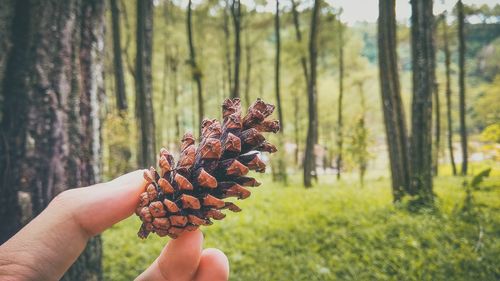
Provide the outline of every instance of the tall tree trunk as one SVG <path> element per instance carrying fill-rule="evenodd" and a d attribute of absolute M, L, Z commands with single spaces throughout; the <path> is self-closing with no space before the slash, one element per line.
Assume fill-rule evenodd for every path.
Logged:
<path fill-rule="evenodd" d="M 251 102 L 250 99 L 250 87 L 251 83 L 252 65 L 252 50 L 249 40 L 250 42 L 249 35 L 249 31 L 245 32 L 246 42 L 245 41 L 246 66 L 245 87 L 244 97 L 246 106 L 249 107 Z"/>
<path fill-rule="evenodd" d="M 432 203 L 433 199 L 432 182 L 432 95 L 435 81 L 433 76 L 434 58 L 433 29 L 434 20 L 433 13 L 433 0 L 411 0 L 412 10 L 411 26 L 412 42 L 412 59 L 413 81 L 412 120 L 411 151 L 411 172 L 412 178 L 411 182 L 413 189 L 417 191 L 419 197 L 425 203 Z"/>
<path fill-rule="evenodd" d="M 465 26 L 465 18 L 464 13 L 463 4 L 461 0 L 459 0 L 457 4 L 457 8 L 458 16 L 457 14 L 458 26 L 459 52 L 459 109 L 460 131 L 462 154 L 462 159 L 461 174 L 466 176 L 468 167 L 468 159 L 467 134 L 465 113 L 466 109 L 465 98 L 465 52 L 466 50 L 464 30 Z"/>
<path fill-rule="evenodd" d="M 294 157 L 296 167 L 300 167 L 299 157 L 300 137 L 299 133 L 300 131 L 299 125 L 300 115 L 299 117 L 300 109 L 300 105 L 299 96 L 297 92 L 298 91 L 293 91 L 294 117 L 294 138 L 296 146 Z"/>
<path fill-rule="evenodd" d="M 300 62 L 302 67 L 306 88 L 306 92 L 308 91 L 309 79 L 307 60 L 306 56 L 302 50 L 302 36 L 300 28 L 300 23 L 299 14 L 297 10 L 297 3 L 293 0 L 292 1 L 292 13 L 295 30 L 296 38 L 297 43 L 299 44 L 301 49 L 300 56 Z"/>
<path fill-rule="evenodd" d="M 241 57 L 240 32 L 241 32 L 241 9 L 240 0 L 233 0 L 231 8 L 232 17 L 233 19 L 235 38 L 234 69 L 234 76 L 233 83 L 234 83 L 231 95 L 231 97 L 235 98 L 240 97 L 239 74 L 240 70 L 239 72 Z"/>
<path fill-rule="evenodd" d="M 225 4 L 223 18 L 224 43 L 225 45 L 225 56 L 226 64 L 228 79 L 228 84 L 229 90 L 228 92 L 232 95 L 233 86 L 232 83 L 232 69 L 231 56 L 230 41 L 229 20 L 228 11 L 230 8 L 229 4 L 229 0 L 225 0 Z"/>
<path fill-rule="evenodd" d="M 154 113 L 152 101 L 153 96 L 152 91 L 152 53 L 153 31 L 153 0 L 137 0 L 137 32 L 136 36 L 137 42 L 136 65 L 135 75 L 136 77 L 136 110 L 138 130 L 139 135 L 138 164 L 141 167 L 146 167 L 155 163 L 156 147 L 155 138 L 156 140 Z"/>
<path fill-rule="evenodd" d="M 196 55 L 194 47 L 192 27 L 192 1 L 190 0 L 188 1 L 187 16 L 187 23 L 188 41 L 188 45 L 190 53 L 190 58 L 189 63 L 191 67 L 192 74 L 193 80 L 195 80 L 197 88 L 198 110 L 198 124 L 201 125 L 204 117 L 204 105 L 202 91 L 202 71 L 198 66 L 196 60 Z M 201 126 L 198 129 L 199 134 L 201 135 Z M 195 127 L 192 128 L 195 129 Z"/>
<path fill-rule="evenodd" d="M 280 74 L 281 62 L 280 58 L 281 52 L 281 46 L 280 23 L 280 11 L 279 0 L 276 0 L 275 28 L 276 46 L 275 69 L 275 90 L 277 105 L 278 113 L 278 117 L 281 127 L 279 134 L 279 142 L 281 147 L 284 147 L 284 134 L 283 111 L 281 98 L 280 87 L 281 80 Z M 284 151 L 282 151 L 279 156 L 278 162 L 278 171 L 279 169 L 278 176 L 280 181 L 287 185 L 287 177 Z"/>
<path fill-rule="evenodd" d="M 441 125 L 441 116 L 439 91 L 439 87 L 437 82 L 435 82 L 433 87 L 434 105 L 435 122 L 434 131 L 435 138 L 434 142 L 434 146 L 433 169 L 433 175 L 437 176 L 438 175 L 438 171 L 440 151 L 440 147 Z M 435 80 L 435 75 L 434 78 Z"/>
<path fill-rule="evenodd" d="M 379 64 L 379 73 L 382 101 L 382 105 L 386 135 L 386 139 L 389 155 L 392 184 L 393 201 L 400 201 L 406 190 L 411 193 L 409 181 L 410 180 L 409 155 L 406 124 L 400 89 L 397 58 L 395 6 L 395 0 L 379 0 L 378 36 Z"/>
<path fill-rule="evenodd" d="M 319 7 L 321 4 L 321 0 L 315 0 L 312 12 L 309 45 L 310 69 L 310 74 L 308 86 L 308 128 L 306 142 L 304 166 L 304 172 L 303 176 L 304 186 L 307 188 L 312 186 L 311 178 L 316 176 L 316 168 L 314 147 L 318 140 L 317 97 L 316 81 L 317 69 L 317 30 L 319 23 Z"/>
<path fill-rule="evenodd" d="M 451 103 L 451 99 L 452 91 L 451 93 L 450 69 L 450 65 L 451 57 L 449 48 L 448 37 L 448 25 L 446 19 L 446 15 L 443 20 L 443 33 L 445 62 L 445 68 L 446 90 L 445 96 L 446 94 L 447 123 L 447 139 L 451 165 L 452 165 L 452 172 L 454 176 L 457 174 L 456 166 L 454 157 L 453 142 L 452 114 Z"/>
<path fill-rule="evenodd" d="M 101 1 L 52 1 L 23 0 L 15 2 L 11 32 L 0 30 L 3 35 L 11 33 L 12 51 L 6 55 L 5 75 L 1 81 L 1 92 L 5 98 L 1 127 L 2 137 L 0 159 L 0 189 L 2 193 L 0 208 L 0 243 L 4 242 L 22 227 L 20 222 L 26 223 L 42 211 L 57 194 L 68 188 L 90 185 L 100 180 L 101 169 L 100 102 L 104 93 L 103 73 L 104 5 Z M 82 254 L 64 276 L 62 280 L 102 280 L 100 236 L 96 236 L 90 240 Z M 18 196 L 23 197 L 23 213 L 19 207 Z"/>
<path fill-rule="evenodd" d="M 121 39 L 120 16 L 120 11 L 118 5 L 118 0 L 111 0 L 111 8 L 112 26 L 113 48 L 113 59 L 114 71 L 116 104 L 119 111 L 124 111 L 128 109 L 127 100 L 125 86 L 125 82 L 123 68 L 122 58 Z"/>
<path fill-rule="evenodd" d="M 340 179 L 341 175 L 342 163 L 343 137 L 343 121 L 342 117 L 343 103 L 343 94 L 344 72 L 344 55 L 343 50 L 344 46 L 343 31 L 343 27 L 342 23 L 339 18 L 338 24 L 339 23 L 338 37 L 339 57 L 339 85 L 338 108 L 337 131 L 337 147 L 338 153 L 336 161 L 337 171 L 337 179 Z"/>
<path fill-rule="evenodd" d="M 180 125 L 179 100 L 178 78 L 179 56 L 179 52 L 177 44 L 175 47 L 175 53 L 171 58 L 170 56 L 171 77 L 172 82 L 171 85 L 172 88 L 173 108 L 175 127 L 175 140 L 177 141 L 181 139 Z"/>

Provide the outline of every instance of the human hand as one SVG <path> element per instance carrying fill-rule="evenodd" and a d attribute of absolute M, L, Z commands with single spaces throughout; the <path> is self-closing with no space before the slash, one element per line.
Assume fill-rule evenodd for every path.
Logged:
<path fill-rule="evenodd" d="M 136 171 L 120 177 L 112 181 L 82 188 L 71 189 L 60 194 L 54 198 L 45 210 L 9 240 L 0 246 L 0 280 L 58 280 L 83 251 L 87 242 L 91 237 L 100 233 L 120 221 L 130 216 L 138 205 L 139 195 L 145 190 L 145 182 L 143 178 L 143 171 Z M 136 280 L 140 281 L 181 280 L 209 281 L 228 280 L 229 268 L 227 257 L 218 249 L 202 249 L 203 236 L 200 230 L 183 233 L 179 238 L 170 241 L 161 252 L 159 256 Z"/>

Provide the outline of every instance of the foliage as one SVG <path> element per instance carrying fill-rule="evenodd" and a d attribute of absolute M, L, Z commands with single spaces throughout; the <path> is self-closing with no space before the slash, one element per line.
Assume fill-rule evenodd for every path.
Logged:
<path fill-rule="evenodd" d="M 500 123 L 496 123 L 489 126 L 484 129 L 480 136 L 481 141 L 485 142 L 489 142 L 500 143 Z"/>
<path fill-rule="evenodd" d="M 437 178 L 435 191 L 440 199 L 437 212 L 410 213 L 392 204 L 389 183 L 385 180 L 370 179 L 370 185 L 361 192 L 352 181 L 347 180 L 341 185 L 333 183 L 333 178 L 321 177 L 317 188 L 305 190 L 298 186 L 298 178 L 293 179 L 293 187 L 286 188 L 266 182 L 253 193 L 252 198 L 241 202 L 243 213 L 231 214 L 223 222 L 203 229 L 207 247 L 217 247 L 224 251 L 230 259 L 231 280 L 498 280 L 500 273 L 498 262 L 500 255 L 500 187 L 500 177 L 496 174 L 482 184 L 492 188 L 475 191 L 475 202 L 484 206 L 481 233 L 476 223 L 463 220 L 454 213 L 455 207 L 464 200 L 459 178 L 445 177 Z M 129 218 L 103 234 L 105 278 L 111 280 L 131 280 L 153 261 L 168 240 L 155 237 L 142 242 L 134 235 L 139 222 L 136 218 Z"/>

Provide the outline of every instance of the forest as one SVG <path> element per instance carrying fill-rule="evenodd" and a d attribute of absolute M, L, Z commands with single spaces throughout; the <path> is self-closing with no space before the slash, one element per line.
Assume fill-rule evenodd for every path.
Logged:
<path fill-rule="evenodd" d="M 240 99 L 244 114 L 259 98 L 275 106 L 273 116 L 281 128 L 267 128 L 266 139 L 278 149 L 276 153 L 259 153 L 264 169 L 257 169 L 262 186 L 250 188 L 251 198 L 237 202 L 243 212 L 226 214 L 226 218 L 202 229 L 206 246 L 221 249 L 229 259 L 230 280 L 500 280 L 500 235 L 500 4 L 494 0 L 335 1 L 331 0 L 105 0 L 0 0 L 0 246 L 46 209 L 55 197 L 67 190 L 109 181 L 133 170 L 155 167 L 164 148 L 182 159 L 188 135 L 203 144 L 208 117 L 226 121 L 227 98 Z M 152 263 L 170 238 L 154 236 L 142 240 L 136 237 L 142 220 L 133 215 L 92 238 L 61 280 L 132 280 Z M 352 19 L 359 10 L 374 17 Z M 272 146 L 261 150 L 274 152 Z"/>

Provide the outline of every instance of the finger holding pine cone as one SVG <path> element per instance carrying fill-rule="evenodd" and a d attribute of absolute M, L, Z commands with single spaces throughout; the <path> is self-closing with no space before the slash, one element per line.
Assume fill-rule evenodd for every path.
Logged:
<path fill-rule="evenodd" d="M 249 187 L 260 186 L 259 182 L 253 178 L 246 175 L 250 170 L 264 173 L 266 166 L 259 156 L 261 152 L 273 153 L 277 151 L 275 146 L 266 141 L 262 133 L 269 132 L 277 133 L 281 127 L 278 121 L 266 119 L 274 112 L 274 106 L 258 99 L 250 106 L 246 115 L 242 118 L 240 99 L 225 99 L 222 106 L 223 120 L 222 124 L 216 119 L 205 119 L 201 125 L 201 138 L 199 144 L 195 147 L 195 140 L 192 134 L 186 133 L 182 139 L 180 156 L 176 164 L 172 155 L 164 148 L 160 149 L 159 172 L 152 167 L 144 172 L 144 177 L 147 182 L 146 190 L 140 196 L 140 203 L 135 212 L 143 222 L 137 235 L 141 238 L 145 238 L 152 232 L 162 237 L 167 235 L 176 239 L 182 232 L 195 230 L 201 225 L 211 225 L 213 220 L 222 220 L 226 215 L 220 210 L 227 209 L 236 213 L 242 210 L 235 204 L 223 200 L 229 197 L 235 197 L 242 200 L 250 196 Z"/>

